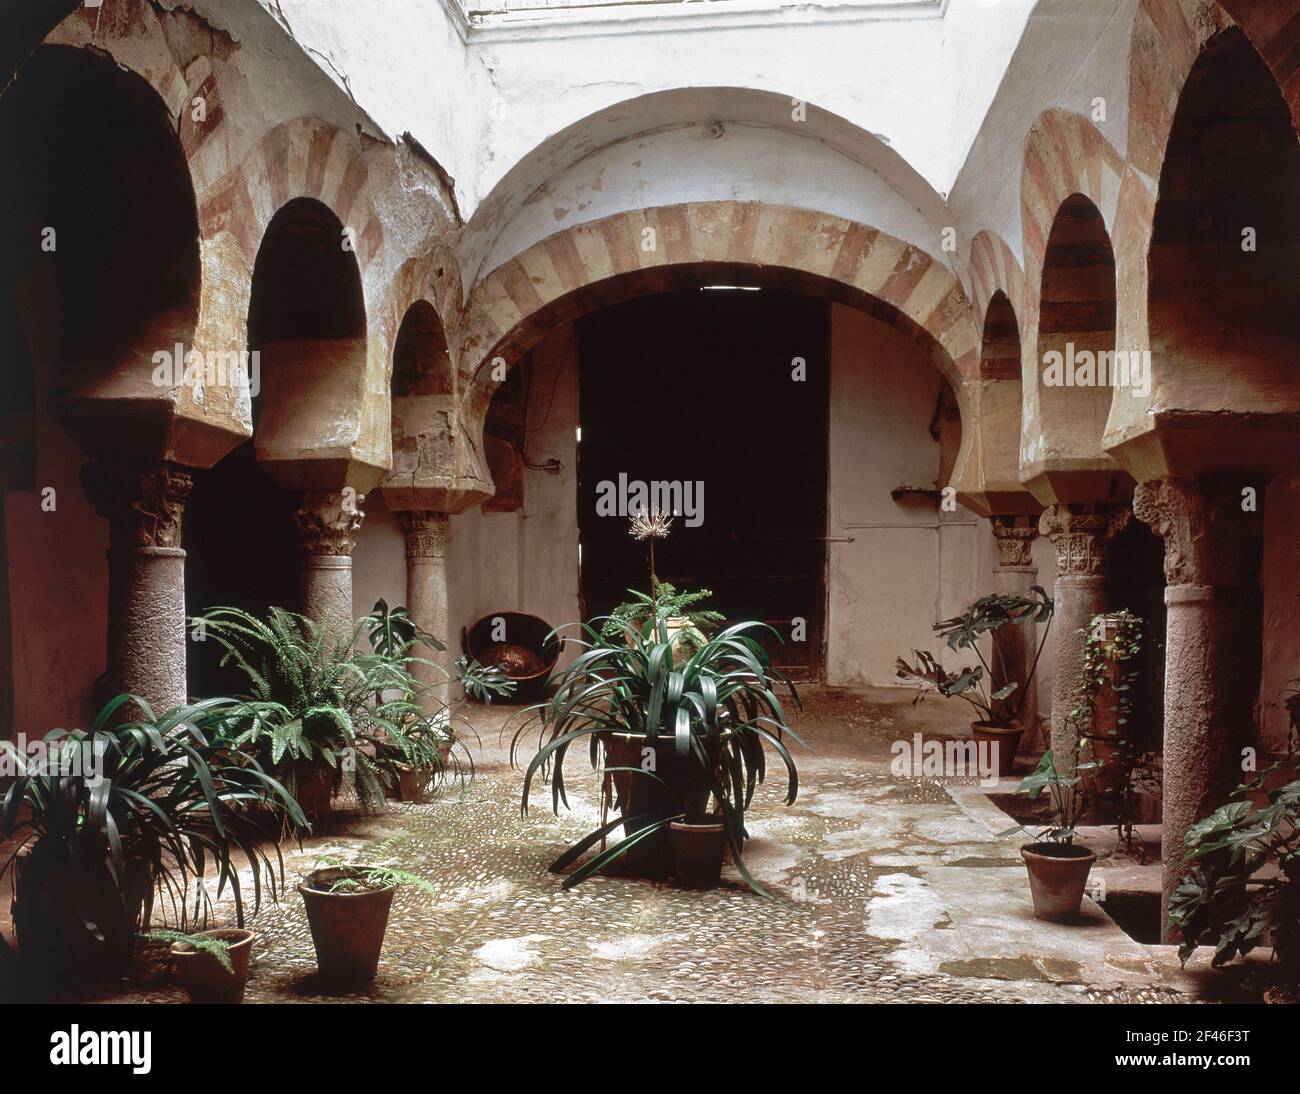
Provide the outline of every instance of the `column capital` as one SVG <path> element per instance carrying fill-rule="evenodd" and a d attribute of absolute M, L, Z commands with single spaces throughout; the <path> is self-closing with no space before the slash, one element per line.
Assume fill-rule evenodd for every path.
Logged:
<path fill-rule="evenodd" d="M 113 547 L 180 549 L 182 540 L 182 524 L 184 508 L 193 486 L 193 479 L 189 472 L 178 466 L 164 461 L 136 464 L 97 461 L 83 465 L 80 475 L 83 490 L 99 515 L 109 521 Z"/>
<path fill-rule="evenodd" d="M 351 556 L 364 515 L 362 508 L 365 496 L 348 487 L 341 491 L 309 491 L 304 493 L 300 504 L 292 517 L 304 553 L 315 556 Z"/>
<path fill-rule="evenodd" d="M 398 512 L 398 518 L 405 534 L 407 558 L 444 558 L 448 520 L 448 513 L 428 510 L 409 510 Z"/>
<path fill-rule="evenodd" d="M 1050 505 L 1040 516 L 1039 531 L 1050 540 L 1057 551 L 1057 576 L 1096 576 L 1100 571 L 1107 543 L 1132 520 L 1132 510 L 1126 505 L 1109 504 L 1085 505 Z"/>
<path fill-rule="evenodd" d="M 990 518 L 997 549 L 1000 568 L 1033 569 L 1032 543 L 1039 533 L 1037 519 L 1027 515 L 995 515 Z"/>
<path fill-rule="evenodd" d="M 1260 515 L 1257 508 L 1265 484 L 1245 475 L 1223 474 L 1198 479 L 1176 478 L 1153 480 L 1137 485 L 1134 498 L 1134 514 L 1164 540 L 1164 576 L 1168 586 L 1244 586 L 1256 580 L 1261 528 Z M 1252 491 L 1249 504 L 1245 499 L 1247 487 Z"/>

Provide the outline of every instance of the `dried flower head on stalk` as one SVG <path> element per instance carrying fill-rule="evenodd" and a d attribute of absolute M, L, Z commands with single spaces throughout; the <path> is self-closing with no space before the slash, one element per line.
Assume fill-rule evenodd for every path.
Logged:
<path fill-rule="evenodd" d="M 658 580 L 655 573 L 654 546 L 655 540 L 668 537 L 672 518 L 671 514 L 664 514 L 656 510 L 643 510 L 632 515 L 630 519 L 629 534 L 638 541 L 646 541 L 648 545 L 648 559 L 652 615 L 657 627 L 658 613 L 657 595 Z"/>
<path fill-rule="evenodd" d="M 638 541 L 647 540 L 662 539 L 668 536 L 672 519 L 671 515 L 663 514 L 657 511 L 643 511 L 633 515 L 630 520 L 629 534 Z"/>

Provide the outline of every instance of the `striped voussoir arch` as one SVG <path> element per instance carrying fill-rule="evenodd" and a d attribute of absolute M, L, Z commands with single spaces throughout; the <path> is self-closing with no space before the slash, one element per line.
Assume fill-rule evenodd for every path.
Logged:
<path fill-rule="evenodd" d="M 1072 112 L 1054 109 L 1041 113 L 1025 140 L 1021 182 L 1021 206 L 1025 281 L 1033 301 L 1037 302 L 1044 258 L 1051 229 L 1061 204 L 1072 194 L 1079 193 L 1096 205 L 1113 237 L 1116 208 L 1126 163 L 1089 120 Z"/>
<path fill-rule="evenodd" d="M 1274 75 L 1291 112 L 1293 122 L 1300 128 L 1300 0 L 1272 0 L 1266 3 L 1259 0 L 1220 0 L 1219 4 L 1241 28 Z"/>
<path fill-rule="evenodd" d="M 1008 299 L 1018 319 L 1022 319 L 1029 302 L 1024 274 L 1017 257 L 1000 235 L 982 229 L 972 240 L 968 272 L 976 319 L 982 330 L 989 305 L 995 293 L 1001 291 Z"/>
<path fill-rule="evenodd" d="M 318 118 L 298 117 L 270 129 L 241 161 L 198 192 L 200 229 L 205 238 L 212 238 L 224 230 L 233 236 L 250 269 L 254 265 L 262 237 L 274 214 L 289 201 L 299 197 L 314 198 L 331 209 L 345 227 L 353 229 L 357 261 L 363 276 L 383 245 L 383 228 L 372 204 L 368 172 L 356 146 L 355 138 Z"/>
<path fill-rule="evenodd" d="M 629 211 L 563 230 L 535 244 L 490 272 L 473 288 L 459 333 L 460 381 L 468 418 L 481 420 L 500 378 L 487 366 L 498 356 L 511 366 L 550 329 L 593 310 L 640 295 L 714 283 L 758 284 L 832 298 L 873 313 L 930 349 L 932 359 L 956 388 L 979 373 L 979 334 L 968 299 L 954 272 L 923 250 L 870 226 L 816 211 L 751 202 L 723 201 L 683 204 Z"/>

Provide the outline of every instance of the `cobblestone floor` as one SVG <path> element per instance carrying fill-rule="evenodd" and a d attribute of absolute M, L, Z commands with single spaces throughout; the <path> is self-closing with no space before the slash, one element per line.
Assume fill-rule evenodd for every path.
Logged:
<path fill-rule="evenodd" d="M 1171 949 L 1138 946 L 1096 909 L 1076 928 L 1034 921 L 1015 839 L 999 840 L 939 785 L 899 780 L 889 773 L 889 743 L 935 724 L 941 708 L 913 708 L 895 691 L 883 703 L 847 693 L 816 692 L 800 727 L 815 751 L 799 756 L 803 787 L 795 807 L 781 806 L 783 783 L 760 788 L 746 861 L 775 898 L 765 900 L 744 888 L 730 867 L 722 889 L 698 893 L 640 880 L 597 877 L 566 894 L 545 867 L 566 845 L 596 826 L 596 778 L 572 778 L 572 811 L 552 816 L 547 794 L 525 818 L 519 812 L 520 771 L 510 768 L 496 735 L 507 708 L 474 710 L 482 742 L 477 779 L 461 801 L 451 796 L 427 805 L 395 804 L 378 816 L 341 818 L 334 830 L 287 859 L 294 879 L 323 854 L 364 862 L 373 843 L 401 836 L 389 860 L 434 882 L 436 898 L 406 887 L 396 897 L 378 978 L 360 998 L 388 1001 L 479 1002 L 693 1000 L 728 1001 L 1167 1001 L 1188 997 Z M 314 956 L 301 901 L 293 892 L 259 914 L 249 1001 L 327 999 L 313 979 Z M 171 980 L 161 946 L 146 951 L 132 979 L 105 989 L 104 999 L 173 1002 L 185 998 Z"/>

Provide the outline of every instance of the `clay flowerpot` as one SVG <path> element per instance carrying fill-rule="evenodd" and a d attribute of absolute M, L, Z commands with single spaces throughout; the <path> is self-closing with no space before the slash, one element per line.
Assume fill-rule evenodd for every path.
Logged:
<path fill-rule="evenodd" d="M 370 983 L 376 973 L 396 885 L 378 889 L 357 888 L 346 891 L 329 891 L 338 881 L 361 881 L 365 876 L 364 867 L 329 867 L 312 871 L 297 888 L 303 898 L 321 977 L 335 984 L 349 986 Z"/>
<path fill-rule="evenodd" d="M 653 771 L 657 779 L 622 770 L 611 773 L 615 790 L 615 802 L 624 815 L 624 835 L 630 836 L 653 823 L 681 813 L 703 813 L 708 801 L 709 790 L 698 777 L 697 762 L 693 756 L 678 756 L 672 736 L 664 732 L 655 742 Z M 658 879 L 667 878 L 673 871 L 673 857 L 668 828 L 664 827 L 632 847 L 622 859 L 626 870 L 635 876 Z M 639 734 L 607 733 L 602 735 L 606 767 L 641 769 L 645 763 L 646 738 Z"/>
<path fill-rule="evenodd" d="M 229 944 L 228 956 L 233 970 L 227 970 L 215 955 L 198 950 L 189 942 L 176 942 L 171 947 L 170 952 L 180 977 L 186 988 L 193 1004 L 237 1004 L 243 1001 L 248 975 L 254 935 L 252 931 L 241 929 L 219 929 L 199 933 L 201 937 L 213 938 Z"/>
<path fill-rule="evenodd" d="M 999 726 L 986 722 L 973 722 L 971 726 L 972 734 L 977 743 L 986 746 L 990 757 L 993 776 L 999 779 L 1011 775 L 1017 750 L 1022 733 L 1022 728 L 1017 722 L 1009 726 Z"/>
<path fill-rule="evenodd" d="M 722 823 L 702 823 L 672 822 L 669 827 L 675 875 L 679 884 L 686 888 L 699 889 L 715 888 L 719 885 L 724 853 L 728 843 L 726 825 Z"/>
<path fill-rule="evenodd" d="M 64 842 L 46 837 L 15 859 L 13 921 L 22 961 L 41 981 L 51 983 L 80 983 L 122 973 L 132 959 L 138 932 L 145 924 L 145 903 L 153 878 L 147 861 L 128 857 L 121 890 L 113 883 L 106 869 L 79 870 Z M 86 929 L 87 918 L 98 926 L 98 934 Z"/>
<path fill-rule="evenodd" d="M 1077 918 L 1091 867 L 1096 860 L 1096 855 L 1082 847 L 1069 844 L 1042 842 L 1022 846 L 1020 852 L 1027 868 L 1036 918 L 1052 921 L 1068 921 Z"/>
<path fill-rule="evenodd" d="M 327 815 L 331 809 L 335 772 L 326 765 L 307 762 L 297 762 L 292 769 L 292 783 L 289 789 L 308 820 L 315 821 Z"/>
<path fill-rule="evenodd" d="M 432 768 L 399 763 L 395 767 L 397 775 L 399 800 L 406 802 L 426 802 L 429 796 L 429 787 L 432 777 Z"/>

